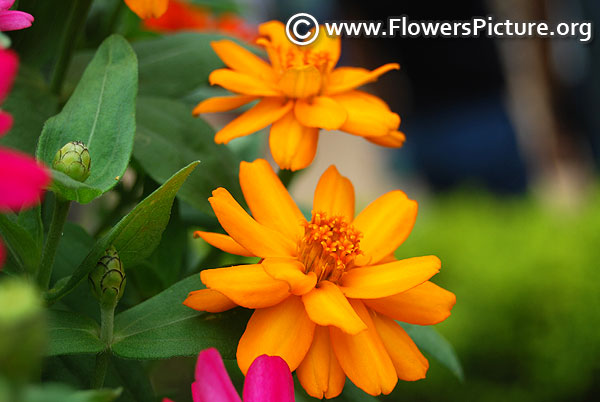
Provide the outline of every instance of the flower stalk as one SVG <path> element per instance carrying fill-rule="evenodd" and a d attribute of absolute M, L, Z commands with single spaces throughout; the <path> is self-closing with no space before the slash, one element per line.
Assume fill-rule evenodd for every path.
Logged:
<path fill-rule="evenodd" d="M 101 304 L 101 322 L 100 339 L 102 343 L 106 345 L 106 349 L 98 354 L 96 357 L 94 372 L 92 377 L 91 388 L 98 389 L 103 387 L 111 355 L 110 347 L 113 338 L 114 324 L 114 313 L 116 306 L 116 302 L 112 305 L 105 305 Z"/>
<path fill-rule="evenodd" d="M 88 277 L 93 295 L 99 300 L 101 315 L 100 341 L 105 345 L 105 350 L 97 354 L 95 367 L 91 385 L 94 388 L 100 388 L 103 386 L 106 373 L 110 360 L 111 353 L 110 348 L 113 340 L 114 324 L 114 315 L 115 309 L 123 293 L 124 288 L 126 284 L 126 278 L 122 263 L 119 257 L 117 250 L 111 246 L 100 259 L 97 264 Z"/>

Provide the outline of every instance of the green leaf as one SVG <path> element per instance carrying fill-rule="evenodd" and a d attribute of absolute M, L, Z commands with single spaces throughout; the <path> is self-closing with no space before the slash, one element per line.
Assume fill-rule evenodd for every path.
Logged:
<path fill-rule="evenodd" d="M 65 198 L 82 203 L 87 203 L 109 190 L 118 182 L 117 178 L 122 176 L 128 164 L 132 149 L 135 130 L 135 102 L 137 90 L 137 61 L 134 53 L 126 40 L 119 36 L 113 35 L 104 41 L 99 48 L 69 100 L 61 112 L 47 121 L 42 131 L 36 154 L 38 158 L 50 165 L 57 151 L 69 141 L 81 141 L 88 147 L 92 161 L 90 177 L 83 183 L 78 182 L 59 172 L 53 171 L 54 180 L 51 189 Z"/>
<path fill-rule="evenodd" d="M 207 200 L 213 190 L 219 187 L 226 187 L 238 200 L 241 193 L 236 173 L 239 165 L 238 161 L 228 148 L 214 143 L 214 130 L 203 120 L 192 117 L 190 108 L 180 102 L 167 99 L 140 97 L 138 101 L 137 116 L 137 130 L 134 149 L 134 157 L 144 169 L 156 182 L 163 183 L 168 177 L 169 173 L 184 166 L 194 160 L 200 160 L 202 168 L 194 172 L 178 194 L 179 198 L 194 206 L 206 214 L 213 215 L 212 211 Z"/>
<path fill-rule="evenodd" d="M 81 264 L 62 286 L 57 286 L 45 294 L 47 301 L 54 302 L 72 291 L 89 273 L 96 265 L 98 261 L 108 247 L 112 245 L 117 249 L 125 267 L 143 259 L 149 256 L 160 241 L 162 233 L 168 223 L 172 204 L 176 194 L 186 179 L 200 162 L 193 162 L 178 172 L 170 179 L 140 203 L 102 238 L 97 242 Z"/>
<path fill-rule="evenodd" d="M 131 295 L 131 291 L 133 287 L 138 292 L 140 297 L 144 300 L 154 296 L 175 283 L 181 278 L 181 272 L 184 265 L 189 237 L 189 232 L 187 228 L 180 220 L 177 201 L 173 206 L 170 220 L 162 236 L 161 242 L 152 255 L 139 264 L 128 268 L 127 273 L 127 283 L 128 291 L 125 296 Z M 169 270 L 164 268 L 169 266 Z"/>
<path fill-rule="evenodd" d="M 217 314 L 199 312 L 185 306 L 182 303 L 190 291 L 204 288 L 197 273 L 172 286 L 156 296 L 120 314 L 115 319 L 115 338 L 112 347 L 113 353 L 124 358 L 139 359 L 157 359 L 178 356 L 192 356 L 209 347 L 217 347 L 225 360 L 235 358 L 237 343 L 243 332 L 250 312 L 240 308 Z"/>
<path fill-rule="evenodd" d="M 45 384 L 41 385 L 30 385 L 24 390 L 21 401 L 26 402 L 111 402 L 117 399 L 121 393 L 121 389 L 117 389 L 113 390 L 109 389 L 93 390 L 80 391 L 72 389 L 62 384 Z"/>
<path fill-rule="evenodd" d="M 82 227 L 68 221 L 63 228 L 63 236 L 58 246 L 55 261 L 51 282 L 56 284 L 59 279 L 67 277 L 72 274 L 85 258 L 96 242 Z M 82 314 L 95 319 L 99 322 L 99 308 L 97 300 L 91 296 L 90 290 L 89 281 L 82 281 L 75 289 L 65 297 L 56 305 L 57 309 L 65 309 Z"/>
<path fill-rule="evenodd" d="M 48 319 L 49 341 L 47 352 L 47 356 L 90 353 L 98 353 L 105 349 L 105 347 L 99 338 L 99 333 L 100 329 L 97 323 L 91 319 L 87 317 L 77 313 L 65 311 L 48 310 Z"/>
<path fill-rule="evenodd" d="M 0 138 L 0 144 L 30 154 L 34 154 L 43 125 L 46 120 L 57 112 L 58 104 L 57 98 L 51 94 L 49 89 L 39 72 L 33 70 L 22 64 L 14 85 L 7 99 L 2 105 L 2 109 L 11 114 L 14 122 L 12 128 L 4 137 Z"/>
<path fill-rule="evenodd" d="M 464 381 L 464 375 L 462 367 L 453 347 L 442 335 L 438 333 L 436 329 L 430 326 L 422 326 L 399 322 L 416 344 L 418 347 L 429 354 L 452 372 L 460 381 Z"/>
<path fill-rule="evenodd" d="M 40 247 L 27 230 L 19 224 L 16 217 L 2 214 L 0 214 L 0 234 L 6 244 L 8 249 L 19 267 L 30 273 L 34 272 L 40 260 L 41 254 Z"/>
<path fill-rule="evenodd" d="M 139 59 L 140 95 L 154 95 L 175 98 L 182 98 L 199 86 L 208 86 L 208 75 L 215 69 L 224 65 L 210 46 L 211 41 L 227 38 L 221 35 L 197 33 L 181 33 L 179 34 L 162 36 L 155 39 L 138 41 L 132 45 Z"/>

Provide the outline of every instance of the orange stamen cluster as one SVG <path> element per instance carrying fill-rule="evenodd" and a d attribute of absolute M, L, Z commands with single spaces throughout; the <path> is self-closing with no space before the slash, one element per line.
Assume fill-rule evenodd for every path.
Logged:
<path fill-rule="evenodd" d="M 355 257 L 361 254 L 359 244 L 362 234 L 358 231 L 342 217 L 338 216 L 327 217 L 326 213 L 313 211 L 311 222 L 305 222 L 305 233 L 299 245 L 299 258 L 306 268 L 306 273 L 315 272 L 319 281 L 324 280 L 335 282 L 340 279 L 343 273 L 352 266 Z"/>
<path fill-rule="evenodd" d="M 285 70 L 286 69 L 311 65 L 315 66 L 320 72 L 325 72 L 331 60 L 331 55 L 325 51 L 320 51 L 316 52 L 309 49 L 305 49 L 299 50 L 293 47 L 285 47 L 269 45 L 273 52 L 277 57 L 279 61 L 279 65 Z"/>

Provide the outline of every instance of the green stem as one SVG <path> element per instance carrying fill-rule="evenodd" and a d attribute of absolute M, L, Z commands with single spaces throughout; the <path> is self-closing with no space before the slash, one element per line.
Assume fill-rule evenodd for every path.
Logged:
<path fill-rule="evenodd" d="M 50 88 L 53 94 L 60 95 L 65 76 L 76 46 L 79 33 L 85 24 L 87 15 L 92 2 L 92 0 L 73 0 L 66 25 L 66 29 L 64 30 L 58 54 L 59 56 L 53 72 Z"/>
<path fill-rule="evenodd" d="M 288 189 L 296 175 L 297 172 L 289 170 L 281 169 L 280 169 L 278 173 L 278 176 L 285 187 Z"/>
<path fill-rule="evenodd" d="M 43 290 L 47 290 L 49 285 L 58 244 L 62 236 L 63 227 L 64 227 L 70 206 L 70 201 L 64 200 L 57 198 L 55 204 L 52 218 L 45 245 L 42 253 L 42 257 L 37 276 L 38 283 Z"/>
<path fill-rule="evenodd" d="M 95 389 L 99 389 L 103 387 L 108 367 L 110 360 L 110 351 L 106 350 L 107 351 L 100 352 L 96 357 L 95 367 L 91 383 L 91 388 Z"/>
<path fill-rule="evenodd" d="M 114 328 L 114 314 L 116 303 L 110 306 L 101 305 L 101 322 L 100 341 L 107 347 L 104 351 L 99 353 L 96 357 L 96 362 L 91 384 L 92 388 L 102 388 L 110 360 L 111 353 L 110 350 L 110 345 L 112 344 Z"/>
<path fill-rule="evenodd" d="M 100 339 L 108 348 L 111 344 L 113 339 L 114 323 L 114 317 L 115 305 L 111 306 L 101 306 L 101 328 Z"/>

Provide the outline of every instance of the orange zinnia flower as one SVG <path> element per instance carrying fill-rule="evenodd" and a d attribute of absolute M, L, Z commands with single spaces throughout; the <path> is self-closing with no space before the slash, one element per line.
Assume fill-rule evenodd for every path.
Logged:
<path fill-rule="evenodd" d="M 170 0 L 124 0 L 128 7 L 142 19 L 157 18 L 162 16 L 166 11 Z"/>
<path fill-rule="evenodd" d="M 240 184 L 253 218 L 222 188 L 215 190 L 209 201 L 221 225 L 229 235 L 201 231 L 194 234 L 217 248 L 236 255 L 261 257 L 261 263 L 201 271 L 201 280 L 208 288 L 190 293 L 184 304 L 197 310 L 213 312 L 225 311 L 238 305 L 255 310 L 238 345 L 237 358 L 240 369 L 245 373 L 254 359 L 263 354 L 281 356 L 296 373 L 302 385 L 311 396 L 332 398 L 340 394 L 346 377 L 370 395 L 390 394 L 398 379 L 415 380 L 424 378 L 429 363 L 396 320 L 422 325 L 436 324 L 447 318 L 456 299 L 453 294 L 428 281 L 440 268 L 440 260 L 433 255 L 396 261 L 392 254 L 409 234 L 416 218 L 417 204 L 400 191 L 393 191 L 381 196 L 355 217 L 353 185 L 332 166 L 323 174 L 315 190 L 312 218 L 307 221 L 267 162 L 260 159 L 252 163 L 242 162 L 240 168 Z"/>
<path fill-rule="evenodd" d="M 143 24 L 146 29 L 158 32 L 167 32 L 167 33 L 180 31 L 217 32 L 224 33 L 235 36 L 241 39 L 249 41 L 256 38 L 256 29 L 247 24 L 240 18 L 230 13 L 226 13 L 218 15 L 214 14 L 207 8 L 182 0 L 170 0 L 166 12 L 159 18 L 149 18 L 144 20 Z"/>
<path fill-rule="evenodd" d="M 271 124 L 269 141 L 273 158 L 282 169 L 298 170 L 308 166 L 312 161 L 316 152 L 319 129 L 340 130 L 363 137 L 372 142 L 389 147 L 400 147 L 404 141 L 404 134 L 398 131 L 400 119 L 380 98 L 354 89 L 376 79 L 387 71 L 400 68 L 397 63 L 389 63 L 371 72 L 362 68 L 344 67 L 334 68 L 340 56 L 340 37 L 327 37 L 323 28 L 316 41 L 306 46 L 295 45 L 286 38 L 284 25 L 276 20 L 260 25 L 257 43 L 265 48 L 269 57 L 271 65 L 229 40 L 212 42 L 213 49 L 229 68 L 214 70 L 209 77 L 210 83 L 219 85 L 239 95 L 206 99 L 195 107 L 194 114 L 228 111 L 259 99 L 256 105 L 228 124 L 215 135 L 215 143 L 226 143 L 235 138 L 251 134 Z"/>

